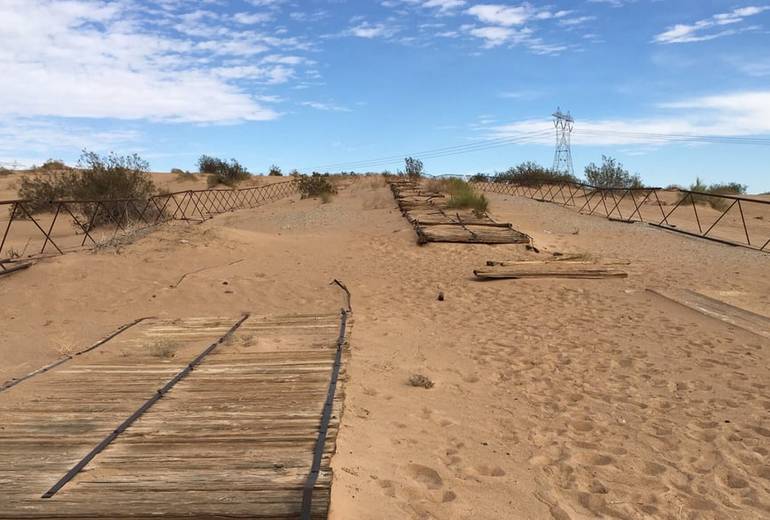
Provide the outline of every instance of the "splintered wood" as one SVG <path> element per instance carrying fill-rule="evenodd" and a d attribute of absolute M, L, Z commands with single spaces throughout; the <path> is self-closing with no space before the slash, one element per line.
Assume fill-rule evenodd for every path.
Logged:
<path fill-rule="evenodd" d="M 401 212 L 413 226 L 417 234 L 419 243 L 442 242 L 492 244 L 531 243 L 530 236 L 513 229 L 511 223 L 497 223 L 486 215 L 479 217 L 467 210 L 450 210 L 444 195 L 424 192 L 416 182 L 406 179 L 398 179 L 390 181 L 390 186 Z"/>
<path fill-rule="evenodd" d="M 48 500 L 40 496 L 196 356 L 228 331 L 237 318 L 195 319 L 171 321 L 146 320 L 101 348 L 0 393 L 0 518 L 298 518 L 301 510 L 302 492 L 309 473 L 335 356 L 340 324 L 340 314 L 248 318 L 227 340 L 214 349 L 198 366 Z M 330 458 L 334 451 L 343 397 L 341 382 L 337 388 L 319 476 L 314 489 L 312 518 L 327 518 L 331 484 Z"/>

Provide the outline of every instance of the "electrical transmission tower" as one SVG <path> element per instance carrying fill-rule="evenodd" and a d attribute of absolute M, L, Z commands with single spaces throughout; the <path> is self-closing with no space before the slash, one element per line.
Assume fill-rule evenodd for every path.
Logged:
<path fill-rule="evenodd" d="M 554 172 L 574 175 L 571 151 L 571 134 L 574 124 L 574 120 L 568 111 L 565 115 L 558 107 L 556 112 L 552 114 L 554 118 L 554 126 L 556 130 L 556 146 L 553 167 Z"/>

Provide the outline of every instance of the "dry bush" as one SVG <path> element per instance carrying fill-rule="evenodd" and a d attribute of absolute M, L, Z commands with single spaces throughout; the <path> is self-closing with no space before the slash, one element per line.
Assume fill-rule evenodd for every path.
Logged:
<path fill-rule="evenodd" d="M 413 179 L 418 179 L 422 177 L 424 173 L 424 168 L 423 163 L 421 160 L 410 157 L 406 157 L 405 160 L 405 175 Z"/>
<path fill-rule="evenodd" d="M 525 161 L 518 165 L 510 168 L 503 172 L 498 173 L 492 178 L 493 182 L 511 182 L 516 184 L 529 185 L 534 185 L 567 182 L 578 182 L 577 178 L 571 175 L 557 172 L 542 166 L 532 161 Z M 471 180 L 475 182 L 482 182 L 487 180 L 486 176 L 482 174 L 475 174 Z"/>
<path fill-rule="evenodd" d="M 183 170 L 176 168 L 171 169 L 171 173 L 175 175 L 176 180 L 188 182 L 197 180 L 197 175 L 193 172 Z"/>
<path fill-rule="evenodd" d="M 156 193 L 156 188 L 149 174 L 149 164 L 136 154 L 123 156 L 112 153 L 107 156 L 101 156 L 95 153 L 84 151 L 78 162 L 78 169 L 69 169 L 42 176 L 26 176 L 22 178 L 18 194 L 21 199 L 30 200 L 24 207 L 32 213 L 50 211 L 53 207 L 52 202 L 58 200 L 103 201 L 101 205 L 93 203 L 77 203 L 77 210 L 85 217 L 85 221 L 97 226 L 116 221 L 126 222 L 139 217 L 138 213 L 144 202 Z M 138 201 L 135 205 L 126 204 L 126 198 Z"/>
<path fill-rule="evenodd" d="M 327 204 L 331 202 L 333 198 L 333 197 L 332 193 L 328 192 L 322 192 L 320 195 L 320 199 L 322 203 L 323 204 Z"/>
<path fill-rule="evenodd" d="M 747 191 L 747 186 L 737 183 L 718 183 L 707 185 L 698 177 L 694 183 L 690 185 L 690 191 L 699 193 L 688 194 L 683 192 L 679 194 L 679 200 L 683 201 L 690 198 L 697 204 L 707 205 L 717 210 L 724 210 L 732 204 L 732 200 L 710 195 L 725 195 L 736 196 L 745 195 Z"/>
<path fill-rule="evenodd" d="M 329 174 L 322 174 L 315 172 L 310 176 L 303 175 L 299 177 L 298 184 L 298 188 L 302 198 L 313 198 L 322 196 L 325 193 L 332 195 L 337 193 L 336 189 L 330 180 Z"/>
<path fill-rule="evenodd" d="M 623 165 L 611 157 L 602 155 L 602 165 L 598 166 L 592 163 L 585 167 L 585 175 L 588 182 L 591 186 L 599 188 L 642 188 L 643 184 L 639 175 L 633 175 L 623 168 Z"/>
<path fill-rule="evenodd" d="M 198 160 L 199 170 L 200 173 L 209 174 L 207 178 L 207 184 L 210 189 L 221 184 L 232 188 L 242 181 L 249 179 L 251 176 L 247 169 L 241 165 L 234 159 L 228 161 L 206 155 L 202 155 Z"/>
<path fill-rule="evenodd" d="M 37 172 L 52 172 L 70 170 L 73 168 L 68 167 L 64 162 L 60 160 L 49 159 L 40 166 L 32 169 Z"/>

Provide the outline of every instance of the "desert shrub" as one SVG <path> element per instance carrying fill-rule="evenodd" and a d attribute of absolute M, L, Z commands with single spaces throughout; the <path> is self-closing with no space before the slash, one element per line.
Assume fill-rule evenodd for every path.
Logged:
<path fill-rule="evenodd" d="M 331 201 L 333 196 L 332 193 L 324 191 L 320 195 L 320 199 L 323 204 L 327 204 Z"/>
<path fill-rule="evenodd" d="M 228 161 L 206 155 L 202 155 L 198 160 L 199 172 L 209 174 L 207 181 L 208 188 L 211 188 L 221 184 L 229 187 L 233 187 L 242 181 L 248 179 L 250 175 L 247 169 L 241 165 L 234 159 Z"/>
<path fill-rule="evenodd" d="M 716 183 L 709 185 L 706 184 L 697 176 L 695 183 L 691 184 L 689 190 L 696 193 L 691 194 L 692 199 L 695 203 L 708 205 L 715 209 L 720 210 L 726 209 L 733 202 L 729 199 L 711 196 L 709 195 L 728 195 L 737 196 L 746 194 L 748 186 L 733 182 L 727 183 Z M 680 201 L 691 196 L 686 193 L 680 193 Z"/>
<path fill-rule="evenodd" d="M 62 171 L 53 175 L 43 177 L 35 176 L 25 176 L 21 178 L 18 193 L 19 198 L 29 201 L 23 205 L 32 214 L 46 211 L 52 208 L 51 200 L 73 199 L 73 192 L 74 188 L 78 182 L 79 173 L 75 172 Z"/>
<path fill-rule="evenodd" d="M 13 170 L 8 169 L 4 167 L 0 166 L 0 176 L 7 176 L 12 174 L 13 172 L 14 174 Z"/>
<path fill-rule="evenodd" d="M 481 217 L 486 213 L 489 203 L 488 199 L 482 194 L 477 193 L 470 184 L 461 179 L 455 178 L 450 178 L 441 180 L 441 190 L 449 195 L 447 203 L 447 208 L 460 209 L 471 209 L 477 217 Z"/>
<path fill-rule="evenodd" d="M 424 173 L 423 163 L 421 160 L 410 157 L 406 157 L 405 160 L 405 175 L 411 178 L 416 179 L 422 177 Z"/>
<path fill-rule="evenodd" d="M 64 162 L 60 160 L 49 159 L 40 166 L 32 169 L 35 170 L 45 172 L 61 171 L 70 169 Z"/>
<path fill-rule="evenodd" d="M 293 177 L 297 177 L 301 174 L 300 173 L 297 169 L 293 169 L 290 173 L 289 175 Z"/>
<path fill-rule="evenodd" d="M 172 168 L 171 173 L 175 175 L 177 180 L 184 181 L 194 181 L 198 179 L 195 173 L 179 169 L 180 168 Z"/>
<path fill-rule="evenodd" d="M 52 209 L 51 201 L 63 199 L 86 201 L 104 201 L 100 206 L 90 202 L 77 204 L 78 211 L 85 216 L 88 222 L 93 221 L 95 226 L 110 222 L 121 221 L 137 217 L 143 202 L 155 194 L 156 188 L 148 172 L 149 164 L 136 154 L 122 156 L 112 153 L 104 157 L 92 152 L 84 151 L 78 162 L 78 168 L 55 172 L 50 175 L 26 177 L 22 179 L 18 197 L 31 201 L 24 206 L 32 213 Z M 124 199 L 133 199 L 141 202 L 133 205 L 125 204 Z"/>
<path fill-rule="evenodd" d="M 283 174 L 281 168 L 276 165 L 272 165 L 269 170 L 268 175 L 269 176 L 283 176 Z"/>
<path fill-rule="evenodd" d="M 489 178 L 489 176 L 483 173 L 477 173 L 473 175 L 472 175 L 469 180 L 471 182 L 488 182 Z"/>
<path fill-rule="evenodd" d="M 317 172 L 313 172 L 311 176 L 303 175 L 298 178 L 298 188 L 302 198 L 309 198 L 320 197 L 324 194 L 332 195 L 336 193 L 336 189 L 330 180 L 328 174 L 321 174 Z"/>
<path fill-rule="evenodd" d="M 614 158 L 602 155 L 602 166 L 591 163 L 585 168 L 585 174 L 588 184 L 595 187 L 602 188 L 639 188 L 644 187 L 638 175 L 633 175 L 623 168 L 623 165 L 615 160 Z"/>
<path fill-rule="evenodd" d="M 543 184 L 565 182 L 578 182 L 577 178 L 569 174 L 554 171 L 544 167 L 532 161 L 526 161 L 518 165 L 496 174 L 493 180 L 495 182 L 511 182 L 517 184 L 529 185 L 534 184 Z"/>

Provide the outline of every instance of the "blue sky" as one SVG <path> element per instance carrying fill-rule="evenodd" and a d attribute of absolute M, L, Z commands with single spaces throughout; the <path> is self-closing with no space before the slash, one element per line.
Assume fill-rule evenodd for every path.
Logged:
<path fill-rule="evenodd" d="M 394 170 L 400 166 L 391 156 L 507 138 L 516 143 L 466 153 L 425 155 L 428 174 L 491 172 L 531 159 L 551 166 L 554 140 L 550 115 L 558 106 L 574 115 L 573 153 L 576 173 L 603 154 L 612 155 L 651 185 L 689 184 L 697 175 L 709 181 L 741 181 L 753 191 L 770 191 L 770 144 L 671 142 L 649 134 L 770 138 L 770 3 L 711 0 L 564 0 L 521 2 L 458 0 L 154 0 L 0 0 L 0 63 L 6 76 L 0 83 L 0 164 L 31 164 L 51 157 L 73 162 L 83 147 L 98 151 L 137 152 L 149 160 L 153 170 L 192 169 L 200 153 L 236 158 L 257 173 L 276 163 L 285 169 L 327 169 Z"/>

